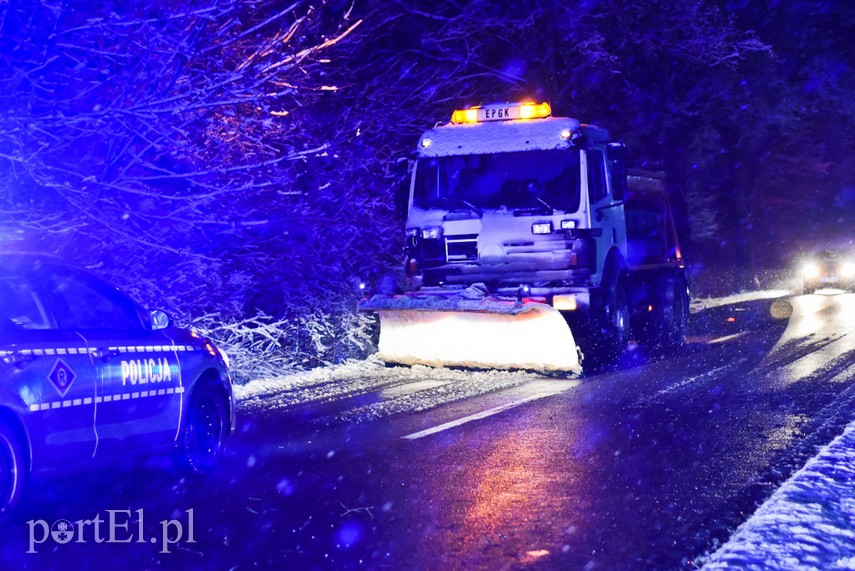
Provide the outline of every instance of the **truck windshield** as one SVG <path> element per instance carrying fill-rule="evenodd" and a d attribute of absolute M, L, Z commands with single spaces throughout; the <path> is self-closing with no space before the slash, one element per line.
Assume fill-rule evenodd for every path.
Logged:
<path fill-rule="evenodd" d="M 580 162 L 578 149 L 533 151 L 425 158 L 419 159 L 416 168 L 416 179 L 414 201 L 415 206 L 423 208 L 498 210 L 555 210 L 567 213 L 578 210 L 580 202 Z"/>

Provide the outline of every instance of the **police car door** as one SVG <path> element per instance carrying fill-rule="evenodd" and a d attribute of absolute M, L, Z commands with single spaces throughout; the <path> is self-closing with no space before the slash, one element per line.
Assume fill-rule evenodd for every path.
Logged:
<path fill-rule="evenodd" d="M 30 437 L 33 466 L 38 468 L 64 465 L 92 458 L 96 447 L 94 424 L 96 373 L 84 339 L 75 332 L 59 328 L 52 314 L 45 295 L 31 271 L 32 263 L 19 259 L 14 263 L 0 262 L 0 352 L 2 356 L 0 397 L 3 403 L 19 410 Z"/>
<path fill-rule="evenodd" d="M 57 307 L 60 321 L 84 336 L 92 353 L 98 376 L 95 417 L 99 456 L 173 444 L 176 438 L 180 419 L 183 390 L 178 359 L 172 343 L 162 332 L 152 331 L 143 318 L 137 305 L 114 287 L 83 272 L 64 269 L 52 271 L 49 276 L 50 291 Z"/>

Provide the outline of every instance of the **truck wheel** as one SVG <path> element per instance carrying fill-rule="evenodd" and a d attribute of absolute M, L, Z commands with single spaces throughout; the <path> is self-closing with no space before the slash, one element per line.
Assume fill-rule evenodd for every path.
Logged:
<path fill-rule="evenodd" d="M 678 279 L 674 285 L 671 318 L 669 325 L 668 344 L 669 348 L 676 348 L 681 346 L 685 343 L 688 327 L 688 297 L 684 283 Z"/>
<path fill-rule="evenodd" d="M 26 475 L 24 454 L 16 434 L 7 425 L 0 425 L 0 518 L 7 516 L 14 508 L 21 495 Z"/>
<path fill-rule="evenodd" d="M 617 289 L 615 298 L 610 309 L 609 324 L 612 330 L 611 335 L 616 355 L 616 357 L 620 355 L 626 347 L 629 341 L 631 334 L 631 313 L 628 300 L 628 296 L 625 287 L 619 283 Z"/>
<path fill-rule="evenodd" d="M 627 292 L 623 284 L 619 283 L 614 297 L 605 308 L 600 318 L 591 323 L 584 338 L 580 340 L 585 358 L 583 365 L 587 371 L 595 371 L 613 366 L 623 353 L 631 336 L 630 311 Z"/>
<path fill-rule="evenodd" d="M 651 283 L 652 290 L 650 294 L 650 310 L 643 313 L 642 320 L 636 333 L 639 344 L 654 352 L 659 352 L 681 346 L 685 341 L 687 331 L 688 309 L 688 297 L 685 284 L 681 278 L 672 276 L 660 276 Z"/>
<path fill-rule="evenodd" d="M 201 387 L 193 393 L 188 409 L 188 416 L 180 438 L 181 453 L 184 464 L 193 470 L 199 472 L 209 471 L 215 467 L 223 449 L 227 432 L 227 417 L 226 408 L 221 395 L 210 387 Z"/>

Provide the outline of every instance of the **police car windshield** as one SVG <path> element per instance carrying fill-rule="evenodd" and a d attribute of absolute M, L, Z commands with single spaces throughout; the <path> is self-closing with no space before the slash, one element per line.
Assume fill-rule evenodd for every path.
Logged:
<path fill-rule="evenodd" d="M 476 208 L 482 210 L 540 210 L 544 209 L 574 212 L 579 208 L 581 183 L 579 151 L 575 149 L 562 150 L 534 151 L 427 158 L 420 159 L 417 164 L 414 203 L 416 207 L 455 210 Z"/>

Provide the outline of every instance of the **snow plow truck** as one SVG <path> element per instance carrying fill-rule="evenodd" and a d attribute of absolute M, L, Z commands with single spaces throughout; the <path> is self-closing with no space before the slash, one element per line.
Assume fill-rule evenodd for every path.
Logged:
<path fill-rule="evenodd" d="M 668 348 L 684 343 L 689 307 L 688 282 L 662 173 L 626 170 L 624 145 L 612 139 L 604 129 L 569 118 L 553 117 L 546 102 L 479 106 L 455 111 L 449 123 L 437 126 L 420 136 L 414 162 L 405 161 L 398 194 L 399 208 L 406 213 L 404 268 L 408 285 L 403 293 L 374 295 L 362 301 L 360 309 L 380 314 L 379 357 L 387 363 L 519 369 L 576 373 L 585 367 L 615 363 L 633 338 L 641 346 Z"/>

